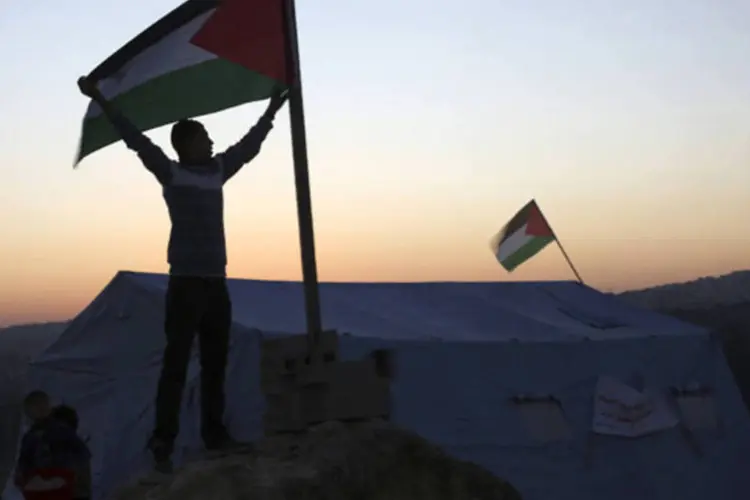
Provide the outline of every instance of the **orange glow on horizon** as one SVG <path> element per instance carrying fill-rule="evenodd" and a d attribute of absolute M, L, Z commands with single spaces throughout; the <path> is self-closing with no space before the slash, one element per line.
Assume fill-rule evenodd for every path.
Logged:
<path fill-rule="evenodd" d="M 495 261 L 489 249 L 450 239 L 407 244 L 382 236 L 371 238 L 321 238 L 318 247 L 320 281 L 504 281 L 568 280 L 574 277 L 554 243 L 512 274 L 506 273 Z M 19 323 L 70 319 L 83 309 L 99 293 L 118 270 L 133 270 L 147 272 L 166 272 L 160 238 L 143 245 L 128 245 L 114 237 L 108 241 L 112 248 L 97 248 L 88 240 L 89 250 L 83 253 L 78 247 L 57 248 L 54 259 L 29 259 L 35 252 L 20 248 L 13 255 L 5 249 L 0 250 L 0 272 L 4 277 L 0 290 L 0 326 Z M 723 248 L 719 259 L 710 242 L 681 242 L 681 253 L 670 256 L 675 250 L 675 242 L 623 242 L 621 251 L 610 241 L 570 241 L 565 245 L 587 284 L 604 291 L 618 291 L 692 279 L 700 276 L 721 274 L 740 267 L 750 255 L 750 245 Z M 277 280 L 299 280 L 301 275 L 296 233 L 290 231 L 283 234 L 267 235 L 268 246 L 258 246 L 259 238 L 229 238 L 230 263 L 228 270 L 229 277 Z M 21 262 L 25 259 L 29 264 L 25 267 L 7 267 L 8 262 Z M 112 251 L 119 243 L 120 251 Z"/>
<path fill-rule="evenodd" d="M 405 5 L 417 16 L 422 8 L 413 2 L 348 2 L 346 8 L 324 9 L 314 2 L 300 3 L 299 12 L 304 47 L 305 115 L 320 279 L 325 281 L 554 280 L 574 278 L 557 248 L 551 246 L 510 275 L 499 266 L 489 250 L 489 239 L 532 197 L 537 202 L 588 285 L 606 291 L 620 291 L 750 268 L 750 189 L 748 32 L 741 26 L 745 8 L 737 2 L 694 2 L 676 23 L 673 10 L 649 1 L 565 4 L 481 0 L 471 8 L 457 2 L 434 2 L 419 23 L 403 22 Z M 120 141 L 86 158 L 75 171 L 71 167 L 87 102 L 76 89 L 75 80 L 168 11 L 175 1 L 89 2 L 10 2 L 0 21 L 0 49 L 3 65 L 0 149 L 3 153 L 0 202 L 0 324 L 72 318 L 121 270 L 165 272 L 169 222 L 159 184 Z M 299 280 L 301 276 L 288 112 L 281 112 L 258 157 L 225 186 L 225 216 L 230 277 Z M 219 151 L 237 142 L 267 106 L 260 101 L 200 117 Z M 167 126 L 146 134 L 172 156 Z M 504 28 L 498 36 L 497 19 L 503 19 Z M 633 22 L 635 13 L 649 22 Z"/>

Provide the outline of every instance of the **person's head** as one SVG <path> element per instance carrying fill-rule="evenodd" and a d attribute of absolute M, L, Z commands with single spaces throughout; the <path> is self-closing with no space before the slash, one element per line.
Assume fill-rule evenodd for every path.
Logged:
<path fill-rule="evenodd" d="M 50 410 L 50 399 L 46 392 L 39 390 L 33 390 L 25 398 L 23 403 L 25 415 L 32 421 L 37 421 L 46 417 L 49 416 Z"/>
<path fill-rule="evenodd" d="M 210 138 L 205 128 L 200 122 L 193 120 L 180 120 L 173 125 L 171 133 L 171 139 L 172 145 L 178 156 L 181 162 L 198 165 L 208 163 L 212 157 L 213 153 L 213 142 Z"/>
<path fill-rule="evenodd" d="M 54 419 L 67 425 L 74 430 L 78 430 L 79 420 L 77 411 L 72 407 L 62 404 L 55 407 L 51 410 L 50 416 Z"/>

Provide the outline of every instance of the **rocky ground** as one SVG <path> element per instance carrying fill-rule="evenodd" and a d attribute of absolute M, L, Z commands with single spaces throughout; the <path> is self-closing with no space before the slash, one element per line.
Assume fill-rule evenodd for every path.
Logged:
<path fill-rule="evenodd" d="M 358 424 L 327 423 L 319 426 L 302 435 L 266 438 L 258 444 L 253 452 L 197 461 L 188 464 L 171 475 L 147 478 L 116 491 L 110 500 L 196 500 L 200 499 L 223 500 L 451 500 L 520 500 L 521 496 L 511 485 L 476 465 L 451 458 L 439 449 L 416 435 L 398 429 L 390 424 L 378 421 Z"/>

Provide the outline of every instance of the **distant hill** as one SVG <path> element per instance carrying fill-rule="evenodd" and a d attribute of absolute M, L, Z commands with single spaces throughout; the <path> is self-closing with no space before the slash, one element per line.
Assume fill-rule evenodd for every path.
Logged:
<path fill-rule="evenodd" d="M 688 282 L 658 286 L 641 290 L 630 291 L 619 294 L 619 297 L 635 305 L 668 314 L 689 322 L 700 325 L 733 337 L 739 335 L 750 336 L 750 271 L 739 271 L 722 276 L 702 278 Z"/>
<path fill-rule="evenodd" d="M 0 328 L 0 359 L 11 357 L 29 358 L 34 356 L 43 350 L 56 340 L 69 322 L 51 322 L 47 323 L 29 324 L 12 326 L 4 328 Z"/>
<path fill-rule="evenodd" d="M 739 271 L 724 276 L 703 278 L 689 282 L 659 286 L 647 289 L 626 292 L 618 295 L 632 304 L 676 317 L 684 321 L 705 327 L 719 334 L 723 340 L 725 355 L 748 407 L 750 408 L 750 342 L 750 271 Z"/>
<path fill-rule="evenodd" d="M 19 392 L 24 390 L 25 376 L 28 367 L 27 363 L 55 341 L 66 326 L 67 322 L 51 323 L 20 325 L 0 329 L 0 407 L 10 398 L 16 398 Z"/>
<path fill-rule="evenodd" d="M 640 290 L 628 291 L 618 295 L 634 304 L 651 309 L 660 310 L 681 310 L 704 309 L 720 306 L 731 306 L 750 303 L 750 270 L 746 270 L 715 277 L 705 277 L 686 282 L 662 285 Z"/>

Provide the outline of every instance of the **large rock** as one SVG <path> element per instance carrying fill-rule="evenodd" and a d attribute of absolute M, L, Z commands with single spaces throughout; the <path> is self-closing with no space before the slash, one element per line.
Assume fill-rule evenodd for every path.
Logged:
<path fill-rule="evenodd" d="M 112 496 L 112 500 L 133 500 L 147 498 L 157 500 L 240 500 L 449 500 L 520 500 L 521 496 L 511 485 L 476 465 L 451 458 L 438 448 L 421 438 L 383 422 L 370 422 L 359 424 L 326 423 L 319 426 L 302 435 L 266 438 L 258 444 L 254 452 L 192 462 L 158 482 L 149 484 L 145 481 L 122 488 Z"/>

